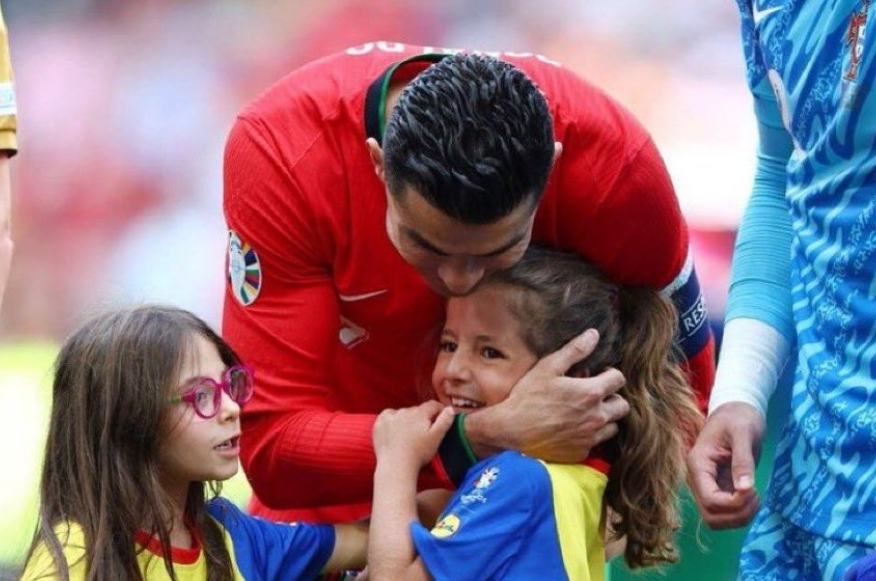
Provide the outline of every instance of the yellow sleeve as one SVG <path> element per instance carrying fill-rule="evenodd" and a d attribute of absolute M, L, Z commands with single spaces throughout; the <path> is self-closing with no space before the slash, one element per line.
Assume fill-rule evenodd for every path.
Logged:
<path fill-rule="evenodd" d="M 0 8 L 0 151 L 5 151 L 11 156 L 17 152 L 16 124 L 17 110 L 14 89 L 13 74 L 9 48 L 7 27 Z"/>
<path fill-rule="evenodd" d="M 55 531 L 62 543 L 64 556 L 68 565 L 68 573 L 70 581 L 85 581 L 85 554 L 84 539 L 81 528 L 75 524 L 68 527 L 61 525 Z M 45 545 L 41 543 L 36 548 L 26 564 L 25 568 L 19 581 L 52 581 L 60 579 L 56 564 Z"/>

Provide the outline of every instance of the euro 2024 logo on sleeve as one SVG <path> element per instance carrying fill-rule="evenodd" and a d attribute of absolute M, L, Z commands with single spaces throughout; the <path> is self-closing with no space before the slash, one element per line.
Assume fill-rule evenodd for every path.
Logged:
<path fill-rule="evenodd" d="M 258 296 L 262 282 L 262 276 L 259 258 L 256 252 L 250 245 L 243 241 L 235 231 L 229 229 L 228 256 L 228 279 L 231 291 L 234 296 L 241 305 L 248 306 L 252 304 Z"/>
<path fill-rule="evenodd" d="M 469 493 L 465 494 L 460 497 L 462 504 L 466 505 L 475 502 L 485 503 L 487 499 L 484 493 L 497 479 L 499 474 L 499 467 L 489 467 L 483 470 L 473 485 L 473 490 Z"/>

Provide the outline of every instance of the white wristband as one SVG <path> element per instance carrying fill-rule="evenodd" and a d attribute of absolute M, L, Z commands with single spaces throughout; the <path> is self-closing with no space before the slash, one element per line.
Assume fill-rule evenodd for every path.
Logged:
<path fill-rule="evenodd" d="M 771 326 L 759 320 L 750 318 L 737 318 L 728 322 L 724 330 L 723 339 L 715 381 L 709 403 L 709 414 L 713 413 L 721 405 L 731 402 L 743 402 L 753 406 L 765 417 L 769 400 L 785 365 L 790 351 L 790 345 L 787 339 Z"/>

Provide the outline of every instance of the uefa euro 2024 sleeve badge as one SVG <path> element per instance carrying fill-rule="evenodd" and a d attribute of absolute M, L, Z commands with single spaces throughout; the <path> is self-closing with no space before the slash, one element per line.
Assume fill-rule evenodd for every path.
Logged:
<path fill-rule="evenodd" d="M 246 306 L 251 305 L 258 296 L 262 282 L 262 276 L 259 258 L 255 250 L 242 240 L 236 232 L 229 230 L 228 255 L 228 280 L 232 293 L 241 305 Z"/>

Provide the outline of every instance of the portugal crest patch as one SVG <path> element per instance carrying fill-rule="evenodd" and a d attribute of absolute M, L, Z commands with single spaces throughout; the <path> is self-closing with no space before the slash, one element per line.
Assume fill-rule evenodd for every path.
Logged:
<path fill-rule="evenodd" d="M 255 301 L 259 293 L 262 282 L 262 276 L 259 259 L 256 251 L 240 238 L 236 232 L 229 230 L 228 255 L 228 279 L 231 291 L 241 305 L 248 306 Z"/>

